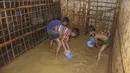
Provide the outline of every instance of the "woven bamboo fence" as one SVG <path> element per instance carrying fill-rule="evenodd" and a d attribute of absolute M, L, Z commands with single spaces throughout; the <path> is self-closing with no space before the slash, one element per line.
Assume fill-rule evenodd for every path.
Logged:
<path fill-rule="evenodd" d="M 103 30 L 107 32 L 111 32 L 115 37 L 114 38 L 114 44 L 111 53 L 112 54 L 110 60 L 111 61 L 109 69 L 111 68 L 111 71 L 108 73 L 129 73 L 130 65 L 130 56 L 129 52 L 130 44 L 129 46 L 130 38 L 130 11 L 128 6 L 130 2 L 129 0 L 123 1 L 122 0 L 121 8 L 120 10 L 118 23 L 116 23 L 116 19 L 118 18 L 118 8 L 119 0 L 61 0 L 61 2 L 59 0 L 0 0 L 0 67 L 2 67 L 8 64 L 13 60 L 23 53 L 27 52 L 29 49 L 33 47 L 39 43 L 44 39 L 45 27 L 45 26 L 48 22 L 49 21 L 53 19 L 59 19 L 61 18 L 61 14 L 62 12 L 62 17 L 68 16 L 71 20 L 71 24 L 73 25 L 80 26 L 92 25 L 96 26 L 99 30 Z M 60 4 L 60 2 L 61 3 L 61 7 Z M 113 25 L 116 24 L 118 25 Z"/>
<path fill-rule="evenodd" d="M 60 8 L 60 2 L 53 2 L 53 0 L 0 0 L 0 67 L 2 67 L 8 64 L 13 60 L 17 58 L 17 57 L 23 53 L 27 52 L 28 50 L 36 45 L 42 41 L 45 37 L 44 35 L 45 31 L 45 26 L 48 22 L 49 21 L 53 19 L 59 19 L 61 15 Z"/>
<path fill-rule="evenodd" d="M 71 19 L 71 24 L 73 25 L 80 26 L 80 25 L 82 26 L 93 25 L 97 27 L 97 30 L 101 31 L 99 30 L 102 29 L 102 30 L 107 32 L 111 32 L 110 30 L 112 29 L 112 25 L 114 21 L 114 15 L 117 8 L 116 9 L 117 0 L 61 0 L 61 9 L 62 17 L 67 16 Z"/>

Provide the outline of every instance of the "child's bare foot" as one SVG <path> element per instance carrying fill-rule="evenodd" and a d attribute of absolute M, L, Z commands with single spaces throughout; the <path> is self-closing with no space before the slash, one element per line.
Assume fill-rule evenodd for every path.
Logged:
<path fill-rule="evenodd" d="M 95 65 L 98 65 L 98 62 L 96 62 Z"/>
<path fill-rule="evenodd" d="M 96 63 L 98 64 L 100 59 L 98 59 Z"/>
<path fill-rule="evenodd" d="M 57 59 L 59 57 L 56 56 L 55 58 Z"/>
<path fill-rule="evenodd" d="M 55 56 L 56 56 L 57 59 L 58 55 L 57 52 Z"/>
<path fill-rule="evenodd" d="M 92 68 L 98 65 L 98 63 L 95 63 L 90 66 Z"/>
<path fill-rule="evenodd" d="M 51 49 L 54 47 L 51 45 L 48 47 Z"/>
<path fill-rule="evenodd" d="M 101 56 L 98 56 L 97 63 L 99 62 Z"/>
<path fill-rule="evenodd" d="M 55 56 L 56 60 L 58 57 L 57 53 Z"/>
<path fill-rule="evenodd" d="M 103 57 L 103 55 L 100 56 Z"/>
<path fill-rule="evenodd" d="M 51 46 L 54 44 L 50 43 L 50 47 Z"/>
<path fill-rule="evenodd" d="M 52 48 L 52 43 L 50 43 L 49 47 Z"/>

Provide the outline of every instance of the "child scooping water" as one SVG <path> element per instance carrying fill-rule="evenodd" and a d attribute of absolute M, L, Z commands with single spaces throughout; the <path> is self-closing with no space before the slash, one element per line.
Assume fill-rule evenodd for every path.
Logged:
<path fill-rule="evenodd" d="M 102 52 L 109 46 L 111 45 L 111 39 L 107 36 L 105 35 L 101 32 L 96 32 L 95 27 L 94 29 L 94 25 L 92 28 L 92 25 L 89 29 L 89 31 L 90 35 L 94 37 L 95 38 L 96 46 L 101 46 L 100 50 L 98 54 L 97 64 L 99 62 Z"/>
<path fill-rule="evenodd" d="M 69 39 L 70 36 L 74 37 L 79 35 L 79 30 L 71 29 L 73 30 L 66 28 L 68 27 L 63 26 L 66 25 L 69 23 L 69 19 L 67 18 L 63 18 L 63 20 L 61 22 L 56 20 L 51 21 L 47 26 L 47 30 L 49 37 L 51 41 L 56 41 L 58 45 L 56 51 L 56 58 L 58 54 L 61 47 L 63 46 L 65 52 L 69 50 L 70 52 L 70 47 L 68 43 Z"/>

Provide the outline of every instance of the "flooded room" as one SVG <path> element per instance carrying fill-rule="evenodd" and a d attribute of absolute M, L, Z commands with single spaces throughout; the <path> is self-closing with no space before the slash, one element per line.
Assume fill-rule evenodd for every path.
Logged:
<path fill-rule="evenodd" d="M 130 73 L 130 15 L 130 0 L 0 0 L 0 73 Z"/>

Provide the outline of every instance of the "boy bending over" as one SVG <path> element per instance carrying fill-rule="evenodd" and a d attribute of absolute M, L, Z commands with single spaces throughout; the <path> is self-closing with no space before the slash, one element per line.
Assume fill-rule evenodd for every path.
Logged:
<path fill-rule="evenodd" d="M 79 30 L 71 29 L 73 30 L 71 30 L 64 26 L 65 24 L 66 26 L 69 22 L 69 19 L 67 18 L 63 18 L 62 22 L 55 20 L 51 21 L 47 26 L 47 30 L 49 37 L 51 41 L 51 45 L 52 43 L 52 41 L 56 41 L 58 45 L 56 51 L 56 58 L 58 54 L 61 47 L 63 46 L 65 52 L 69 50 L 70 50 L 70 48 L 68 42 L 70 36 L 74 37 L 79 35 Z"/>
<path fill-rule="evenodd" d="M 98 54 L 97 64 L 99 62 L 102 52 L 109 46 L 111 45 L 112 41 L 109 37 L 100 32 L 96 32 L 95 29 L 96 28 L 93 28 L 88 31 L 90 31 L 90 35 L 94 37 L 96 42 L 96 46 L 95 44 L 96 48 L 97 46 L 101 46 L 101 48 Z"/>

